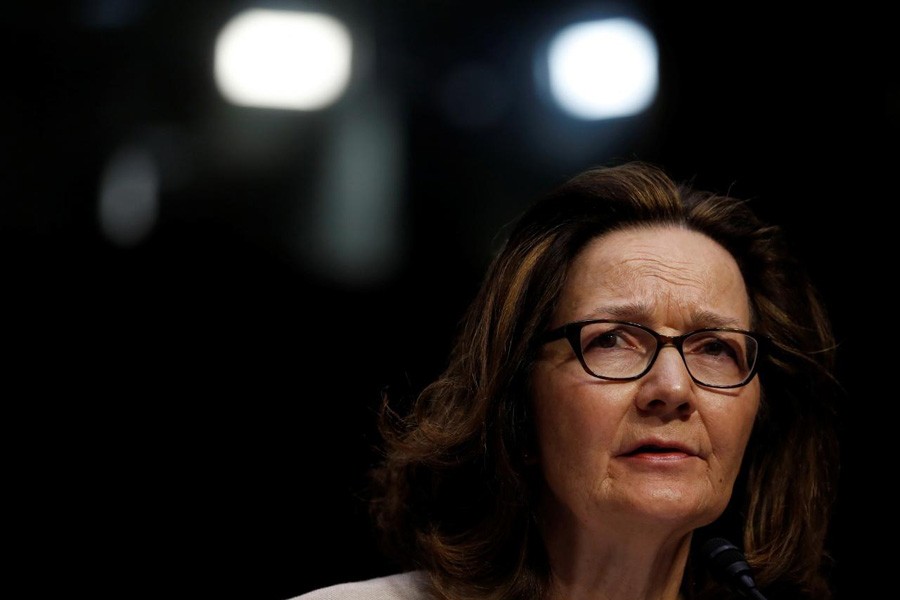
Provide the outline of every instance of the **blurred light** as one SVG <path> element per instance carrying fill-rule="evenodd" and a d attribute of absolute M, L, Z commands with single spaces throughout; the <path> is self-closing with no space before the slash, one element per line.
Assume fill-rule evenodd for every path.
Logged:
<path fill-rule="evenodd" d="M 573 116 L 584 119 L 602 119 L 629 116 L 641 112 L 654 100 L 658 86 L 658 51 L 654 37 L 642 24 L 627 18 L 614 18 L 573 24 L 560 31 L 552 40 L 548 51 L 549 85 L 552 96 L 561 107 Z"/>
<path fill-rule="evenodd" d="M 406 151 L 399 110 L 391 94 L 371 90 L 349 99 L 336 114 L 335 126 L 323 150 L 323 160 L 312 218 L 302 220 L 307 231 L 297 238 L 313 265 L 323 276 L 351 285 L 367 285 L 379 283 L 395 273 L 403 256 L 403 184 L 405 180 Z M 304 242 L 311 238 L 313 243 L 309 245 Z"/>
<path fill-rule="evenodd" d="M 100 187 L 98 215 L 101 232 L 109 240 L 119 246 L 135 246 L 146 238 L 152 230 L 158 218 L 159 206 L 159 179 L 157 166 L 150 152 L 140 146 L 130 146 L 121 149 L 110 159 L 104 171 Z"/>
<path fill-rule="evenodd" d="M 219 90 L 226 99 L 238 105 L 301 110 L 316 110 L 330 105 L 342 95 L 349 83 L 351 69 L 352 39 L 346 27 L 335 18 L 322 14 L 283 10 L 249 9 L 239 14 L 223 27 L 216 40 L 214 68 L 215 77 Z"/>

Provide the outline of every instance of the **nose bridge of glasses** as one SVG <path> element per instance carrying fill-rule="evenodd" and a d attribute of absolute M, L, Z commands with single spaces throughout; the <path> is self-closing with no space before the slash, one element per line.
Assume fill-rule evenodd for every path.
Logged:
<path fill-rule="evenodd" d="M 684 335 L 670 336 L 654 332 L 654 336 L 656 340 L 657 347 L 656 356 L 666 347 L 673 347 L 684 359 L 683 346 L 684 339 L 688 336 Z"/>
<path fill-rule="evenodd" d="M 650 368 L 657 362 L 665 348 L 671 348 L 677 353 L 680 362 L 682 362 L 685 368 L 690 371 L 688 364 L 687 358 L 684 353 L 681 343 L 683 340 L 679 337 L 659 336 L 666 339 L 660 339 L 658 342 L 656 351 L 651 357 Z"/>
<path fill-rule="evenodd" d="M 656 331 L 648 330 L 648 332 L 655 337 L 660 345 L 669 345 L 678 346 L 681 340 L 691 334 L 673 335 L 668 335 L 657 332 Z"/>
<path fill-rule="evenodd" d="M 650 362 L 647 367 L 647 371 L 653 369 L 657 363 L 664 348 L 672 348 L 677 353 L 679 361 L 687 374 L 693 379 L 695 376 L 689 363 L 688 357 L 684 351 L 684 341 L 693 334 L 691 333 L 673 336 L 653 332 L 656 343 L 656 351 L 650 356 Z"/>

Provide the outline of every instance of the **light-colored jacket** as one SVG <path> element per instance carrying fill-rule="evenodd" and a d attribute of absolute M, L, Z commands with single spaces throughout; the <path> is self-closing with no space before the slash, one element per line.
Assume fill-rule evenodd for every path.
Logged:
<path fill-rule="evenodd" d="M 342 583 L 314 590 L 288 600 L 423 600 L 427 597 L 426 592 L 427 579 L 423 571 L 411 571 L 362 581 Z"/>

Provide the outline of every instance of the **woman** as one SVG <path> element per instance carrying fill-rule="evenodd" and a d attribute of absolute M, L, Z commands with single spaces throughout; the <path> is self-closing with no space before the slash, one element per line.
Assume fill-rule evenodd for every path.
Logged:
<path fill-rule="evenodd" d="M 385 459 L 374 473 L 379 492 L 372 504 L 374 518 L 406 571 L 389 577 L 335 586 L 301 596 L 306 600 L 353 598 L 525 599 L 531 600 L 729 598 L 729 582 L 709 570 L 700 547 L 711 538 L 729 540 L 742 548 L 758 598 L 830 598 L 826 541 L 835 488 L 838 453 L 833 414 L 840 388 L 832 376 L 834 343 L 826 311 L 805 272 L 788 251 L 779 230 L 760 221 L 743 201 L 677 185 L 656 167 L 637 162 L 586 171 L 554 190 L 524 213 L 491 265 L 463 323 L 446 371 L 402 413 L 384 404 Z"/>

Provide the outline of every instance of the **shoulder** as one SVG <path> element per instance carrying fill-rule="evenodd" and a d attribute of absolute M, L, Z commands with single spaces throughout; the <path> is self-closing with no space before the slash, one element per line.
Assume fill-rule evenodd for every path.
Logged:
<path fill-rule="evenodd" d="M 311 591 L 288 600 L 423 600 L 426 596 L 426 587 L 427 579 L 423 571 L 411 571 L 362 581 L 342 583 Z"/>

